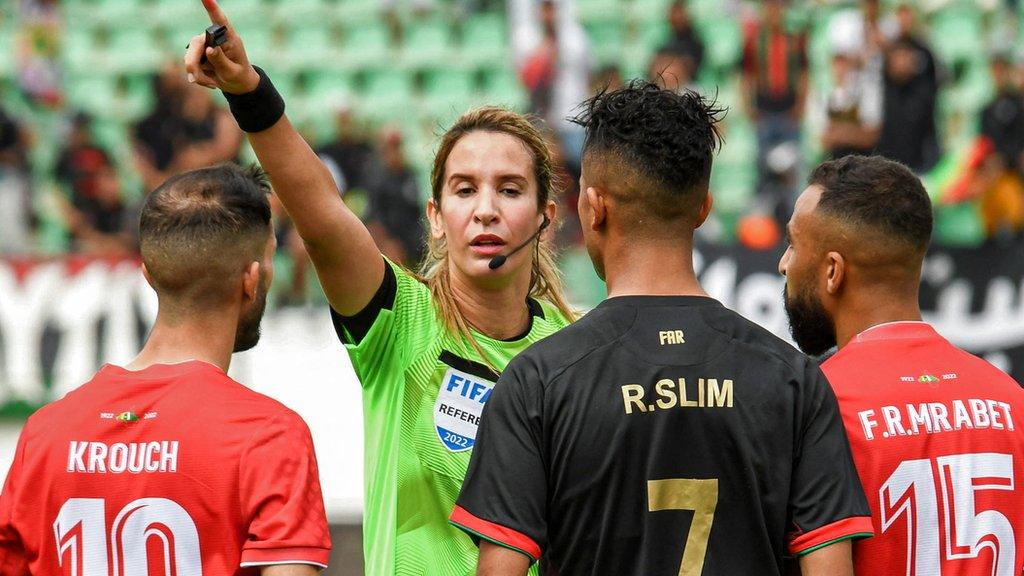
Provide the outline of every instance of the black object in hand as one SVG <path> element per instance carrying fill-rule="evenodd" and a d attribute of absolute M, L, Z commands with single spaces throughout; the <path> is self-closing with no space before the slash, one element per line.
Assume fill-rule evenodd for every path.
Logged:
<path fill-rule="evenodd" d="M 228 40 L 226 26 L 214 24 L 208 27 L 205 31 L 205 47 L 209 47 L 214 48 L 223 45 Z M 201 64 L 204 64 L 208 61 L 204 50 L 201 60 Z"/>

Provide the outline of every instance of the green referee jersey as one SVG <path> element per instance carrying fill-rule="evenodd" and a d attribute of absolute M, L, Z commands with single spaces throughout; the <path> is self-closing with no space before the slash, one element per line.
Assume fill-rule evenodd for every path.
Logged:
<path fill-rule="evenodd" d="M 376 576 L 472 576 L 475 572 L 478 551 L 470 539 L 448 523 L 468 467 L 482 410 L 498 377 L 461 337 L 444 329 L 428 287 L 387 259 L 385 278 L 371 303 L 355 317 L 343 317 L 331 311 L 334 325 L 347 350 L 362 385 L 365 435 L 365 507 L 363 529 L 366 574 Z M 553 306 L 530 299 L 527 303 L 532 317 L 528 331 L 511 341 L 497 340 L 474 334 L 491 365 L 500 369 L 525 348 L 567 325 L 569 321 Z"/>

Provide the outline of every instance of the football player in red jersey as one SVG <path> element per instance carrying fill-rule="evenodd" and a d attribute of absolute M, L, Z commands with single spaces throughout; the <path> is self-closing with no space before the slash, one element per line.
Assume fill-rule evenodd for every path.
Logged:
<path fill-rule="evenodd" d="M 849 157 L 822 164 L 812 174 L 787 229 L 789 245 L 779 265 L 786 278 L 786 306 L 795 340 L 807 354 L 818 355 L 837 345 L 839 350 L 821 366 L 836 393 L 862 483 L 871 505 L 876 537 L 853 543 L 856 574 L 926 576 L 1020 576 L 1024 554 L 1024 391 L 1014 380 L 985 361 L 955 347 L 923 321 L 917 298 L 921 271 L 933 224 L 930 201 L 919 179 L 904 166 L 880 157 Z"/>
<path fill-rule="evenodd" d="M 226 375 L 232 353 L 252 348 L 259 340 L 259 327 L 271 278 L 274 247 L 266 178 L 257 170 L 223 165 L 175 175 L 149 196 L 141 213 L 140 238 L 144 274 L 158 295 L 159 307 L 155 325 L 140 355 L 124 368 L 105 364 L 91 381 L 32 415 L 23 429 L 0 500 L 0 575 L 61 574 L 76 576 L 137 575 L 314 575 L 327 564 L 330 543 L 313 446 L 307 426 L 299 416 L 276 401 L 248 389 Z"/>

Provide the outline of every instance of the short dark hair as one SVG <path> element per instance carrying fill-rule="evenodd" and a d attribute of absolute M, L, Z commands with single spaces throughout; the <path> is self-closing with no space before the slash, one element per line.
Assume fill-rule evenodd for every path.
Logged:
<path fill-rule="evenodd" d="M 920 179 L 908 168 L 901 163 L 878 156 L 858 156 L 854 155 L 822 163 L 809 175 L 808 184 L 820 186 L 823 191 L 817 207 L 819 211 L 844 221 L 876 231 L 923 254 L 929 245 L 933 227 L 933 217 L 930 199 Z"/>
<path fill-rule="evenodd" d="M 206 308 L 223 302 L 231 285 L 230 279 L 254 260 L 259 260 L 270 232 L 271 212 L 268 197 L 270 187 L 266 175 L 256 166 L 245 168 L 232 164 L 222 164 L 178 174 L 170 178 L 148 196 L 140 214 L 139 240 L 143 261 L 159 297 L 172 299 L 184 306 Z"/>
<path fill-rule="evenodd" d="M 648 214 L 671 221 L 690 212 L 696 215 L 695 208 L 700 205 L 709 187 L 713 153 L 722 144 L 717 125 L 725 110 L 697 93 L 687 90 L 679 93 L 661 88 L 653 82 L 638 79 L 615 91 L 603 91 L 581 104 L 582 110 L 572 121 L 585 128 L 584 159 L 596 155 L 608 174 L 638 181 L 627 187 L 645 202 Z"/>

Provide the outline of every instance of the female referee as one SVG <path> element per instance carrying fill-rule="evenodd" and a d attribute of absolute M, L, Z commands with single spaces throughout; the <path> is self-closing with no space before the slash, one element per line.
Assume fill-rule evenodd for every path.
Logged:
<path fill-rule="evenodd" d="M 413 275 L 382 257 L 365 227 L 343 202 L 329 173 L 285 117 L 283 102 L 265 74 L 250 65 L 241 41 L 214 0 L 202 0 L 213 23 L 228 27 L 226 44 L 206 48 L 204 34 L 192 38 L 185 60 L 190 82 L 221 89 L 306 244 L 330 304 L 335 326 L 348 351 L 363 387 L 366 457 L 364 543 L 367 575 L 460 576 L 475 573 L 477 551 L 470 541 L 447 523 L 467 468 L 481 412 L 499 372 L 519 351 L 566 325 L 574 316 L 563 297 L 551 253 L 539 234 L 556 217 L 550 155 L 542 136 L 521 115 L 495 108 L 478 109 L 463 115 L 443 137 L 431 172 L 432 196 L 427 205 L 429 255 L 421 277 Z"/>

